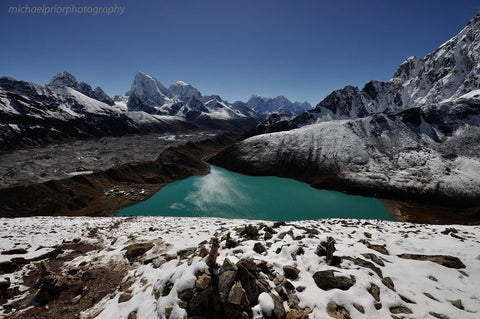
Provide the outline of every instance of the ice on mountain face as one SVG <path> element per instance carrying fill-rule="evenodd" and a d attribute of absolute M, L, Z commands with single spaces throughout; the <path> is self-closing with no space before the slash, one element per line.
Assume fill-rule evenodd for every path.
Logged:
<path fill-rule="evenodd" d="M 65 138 L 78 137 L 84 138 L 134 133 L 137 129 L 135 124 L 118 109 L 82 93 L 74 88 L 55 85 L 40 85 L 4 78 L 0 78 L 0 117 L 4 118 L 8 125 L 16 125 L 20 129 L 6 131 L 0 126 L 4 140 L 0 144 L 0 148 L 10 149 L 22 146 L 61 140 Z"/>
<path fill-rule="evenodd" d="M 114 101 L 114 105 L 113 106 L 124 112 L 127 112 L 128 110 L 127 104 L 128 102 L 128 96 L 124 95 L 116 95 L 113 100 Z"/>

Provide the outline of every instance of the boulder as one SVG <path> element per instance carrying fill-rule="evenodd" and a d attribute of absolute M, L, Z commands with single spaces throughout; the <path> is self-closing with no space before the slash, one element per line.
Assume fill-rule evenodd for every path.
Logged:
<path fill-rule="evenodd" d="M 300 270 L 294 266 L 286 265 L 282 267 L 284 268 L 283 269 L 285 277 L 291 280 L 295 280 L 297 279 L 300 272 Z"/>
<path fill-rule="evenodd" d="M 121 294 L 119 298 L 118 303 L 121 303 L 126 302 L 132 298 L 133 297 L 132 293 L 128 292 L 125 292 Z"/>
<path fill-rule="evenodd" d="M 349 319 L 351 318 L 349 313 L 343 306 L 337 305 L 334 301 L 330 301 L 327 305 L 326 308 L 327 314 L 331 317 L 337 319 Z"/>
<path fill-rule="evenodd" d="M 256 253 L 260 254 L 267 253 L 267 251 L 265 247 L 260 242 L 256 242 L 253 248 L 253 249 Z"/>
<path fill-rule="evenodd" d="M 124 255 L 130 262 L 134 260 L 137 257 L 144 254 L 146 252 L 151 249 L 154 245 L 153 243 L 138 243 L 127 246 L 125 249 L 126 251 Z"/>
<path fill-rule="evenodd" d="M 334 270 L 329 270 L 325 271 L 319 271 L 313 274 L 313 278 L 315 282 L 318 287 L 324 290 L 335 289 L 347 290 L 353 286 L 356 282 L 355 277 L 334 276 Z"/>

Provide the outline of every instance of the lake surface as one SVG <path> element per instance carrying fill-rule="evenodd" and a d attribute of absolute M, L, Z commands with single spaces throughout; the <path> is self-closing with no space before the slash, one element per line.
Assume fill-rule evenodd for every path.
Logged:
<path fill-rule="evenodd" d="M 286 178 L 270 177 L 253 177 L 231 172 L 216 166 L 211 166 L 211 173 L 201 176 L 196 176 L 169 184 L 147 200 L 119 211 L 119 216 L 144 216 L 213 217 L 255 219 L 287 221 L 328 218 L 351 218 L 392 220 L 383 203 L 377 199 L 359 196 L 346 195 L 340 192 L 314 189 L 307 184 Z"/>

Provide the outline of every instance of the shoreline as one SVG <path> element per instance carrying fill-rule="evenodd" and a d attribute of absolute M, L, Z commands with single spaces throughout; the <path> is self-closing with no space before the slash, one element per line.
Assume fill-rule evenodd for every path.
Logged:
<path fill-rule="evenodd" d="M 476 202 L 468 207 L 465 201 L 444 199 L 439 201 L 435 196 L 424 196 L 421 204 L 414 195 L 411 202 L 406 201 L 407 193 L 387 191 L 382 194 L 368 186 L 350 184 L 338 179 L 334 173 L 325 175 L 300 173 L 296 175 L 285 170 L 280 174 L 276 174 L 273 168 L 264 174 L 253 172 L 245 174 L 244 170 L 219 163 L 215 158 L 223 150 L 236 141 L 237 136 L 222 134 L 206 139 L 168 148 L 161 152 L 157 159 L 151 161 L 131 162 L 109 169 L 89 174 L 79 175 L 64 179 L 22 186 L 18 186 L 0 190 L 0 197 L 7 199 L 0 205 L 0 217 L 53 216 L 116 216 L 121 209 L 134 205 L 148 199 L 167 184 L 193 176 L 208 174 L 211 164 L 247 175 L 256 176 L 276 176 L 290 178 L 308 184 L 314 188 L 337 191 L 352 195 L 357 195 L 376 198 L 381 201 L 394 221 L 430 224 L 447 224 L 480 225 L 480 205 Z M 425 202 L 439 202 L 444 205 L 432 205 Z M 113 188 L 118 191 L 109 193 Z"/>

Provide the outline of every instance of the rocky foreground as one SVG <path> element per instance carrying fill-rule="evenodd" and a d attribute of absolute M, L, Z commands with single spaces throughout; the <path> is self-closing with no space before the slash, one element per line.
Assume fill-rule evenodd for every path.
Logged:
<path fill-rule="evenodd" d="M 368 220 L 344 220 L 336 219 L 288 223 L 198 218 L 144 217 L 139 218 L 38 217 L 0 220 L 0 317 L 15 318 L 244 318 L 479 318 L 480 294 L 477 284 L 480 280 L 479 226 L 438 226 Z"/>

